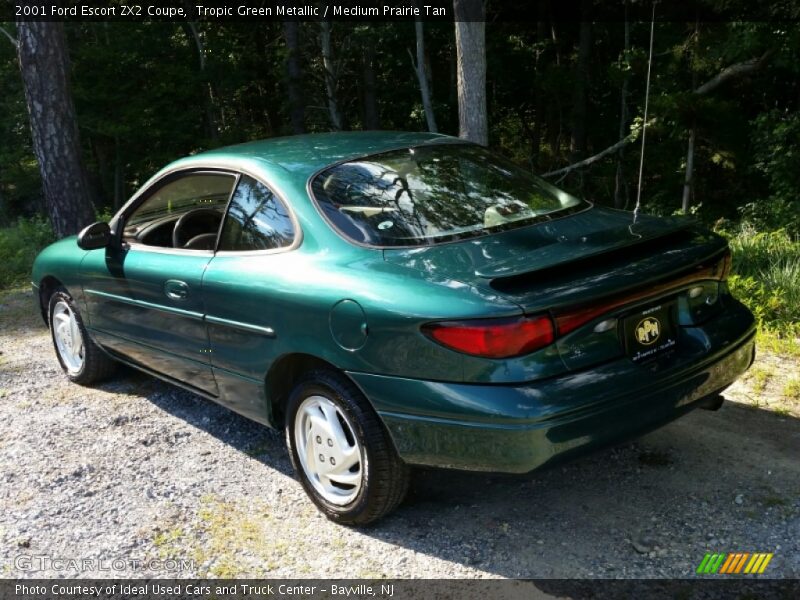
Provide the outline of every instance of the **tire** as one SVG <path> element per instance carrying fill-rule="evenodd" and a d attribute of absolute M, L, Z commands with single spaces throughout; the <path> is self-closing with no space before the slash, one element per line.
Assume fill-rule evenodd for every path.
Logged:
<path fill-rule="evenodd" d="M 48 310 L 48 318 L 51 335 L 56 355 L 62 368 L 69 379 L 78 384 L 87 385 L 107 378 L 113 374 L 116 369 L 117 363 L 102 351 L 90 337 L 84 325 L 79 311 L 72 297 L 63 288 L 54 292 L 49 301 Z M 76 335 L 80 337 L 80 349 L 76 348 L 72 343 Z"/>
<path fill-rule="evenodd" d="M 398 456 L 383 424 L 359 389 L 342 375 L 330 370 L 314 370 L 295 386 L 289 397 L 285 431 L 291 461 L 305 491 L 323 514 L 332 521 L 348 525 L 366 525 L 379 519 L 396 508 L 406 495 L 410 478 L 409 469 Z"/>

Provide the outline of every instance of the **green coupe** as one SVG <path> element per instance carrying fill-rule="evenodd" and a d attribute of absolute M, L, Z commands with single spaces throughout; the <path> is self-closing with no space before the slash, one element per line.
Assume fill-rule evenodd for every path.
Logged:
<path fill-rule="evenodd" d="M 749 367 L 754 357 L 754 321 L 750 312 L 730 295 L 726 282 L 731 256 L 724 239 L 685 220 L 657 218 L 598 207 L 570 195 L 481 148 L 452 137 L 420 133 L 363 132 L 308 135 L 255 142 L 202 153 L 173 162 L 148 181 L 108 224 L 97 223 L 46 248 L 35 261 L 33 280 L 36 302 L 51 330 L 58 360 L 71 381 L 87 385 L 111 374 L 117 362 L 126 363 L 220 403 L 260 423 L 284 429 L 292 462 L 308 495 L 329 518 L 348 524 L 368 524 L 401 503 L 413 465 L 519 474 L 648 431 L 698 407 L 718 408 L 721 392 Z"/>

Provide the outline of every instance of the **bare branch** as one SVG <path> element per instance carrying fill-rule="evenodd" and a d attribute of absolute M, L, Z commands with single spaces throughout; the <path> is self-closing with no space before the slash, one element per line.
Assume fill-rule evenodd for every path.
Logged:
<path fill-rule="evenodd" d="M 2 32 L 14 46 L 17 49 L 19 45 L 17 39 L 7 31 L 4 27 L 0 26 L 0 32 Z"/>
<path fill-rule="evenodd" d="M 639 136 L 639 131 L 635 131 L 620 140 L 616 143 L 600 152 L 579 162 L 567 166 L 563 168 L 542 174 L 541 177 L 552 177 L 558 175 L 566 174 L 574 170 L 588 166 L 596 162 L 617 151 L 621 148 L 635 141 Z M 648 122 L 649 127 L 656 121 L 653 119 Z"/>
<path fill-rule="evenodd" d="M 711 92 L 727 81 L 753 72 L 763 67 L 774 53 L 774 49 L 770 49 L 760 57 L 755 58 L 728 66 L 711 79 L 692 92 L 697 95 L 703 95 Z M 560 175 L 565 175 L 574 170 L 589 166 L 633 142 L 638 136 L 638 132 L 634 132 L 599 153 L 581 161 L 560 169 L 540 175 L 544 177 L 552 177 Z M 649 127 L 656 120 L 654 119 L 647 123 Z"/>
<path fill-rule="evenodd" d="M 411 48 L 406 48 L 410 58 L 412 67 L 416 76 L 417 70 L 417 66 L 413 55 L 410 49 Z"/>
<path fill-rule="evenodd" d="M 693 93 L 697 95 L 703 95 L 713 91 L 728 80 L 742 76 L 760 69 L 769 59 L 774 52 L 774 48 L 764 53 L 761 57 L 755 58 L 728 66 L 711 79 L 699 87 L 695 89 Z"/>

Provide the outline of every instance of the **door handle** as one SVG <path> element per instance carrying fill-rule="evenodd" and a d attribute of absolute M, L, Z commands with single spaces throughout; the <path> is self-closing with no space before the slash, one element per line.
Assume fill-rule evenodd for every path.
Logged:
<path fill-rule="evenodd" d="M 167 297 L 173 300 L 178 300 L 178 301 L 187 299 L 189 294 L 189 286 L 185 282 L 177 280 L 167 280 L 164 285 L 164 291 Z"/>

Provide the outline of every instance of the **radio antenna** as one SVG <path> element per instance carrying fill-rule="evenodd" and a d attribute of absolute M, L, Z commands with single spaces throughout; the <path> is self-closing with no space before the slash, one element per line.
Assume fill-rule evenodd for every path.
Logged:
<path fill-rule="evenodd" d="M 637 191 L 637 195 L 635 207 L 633 213 L 633 221 L 636 222 L 639 212 L 641 204 L 641 197 L 645 144 L 648 114 L 650 89 L 651 71 L 653 56 L 654 26 L 654 22 L 656 2 L 654 1 L 652 5 L 652 12 L 650 33 L 648 67 L 647 71 L 645 100 L 643 121 L 642 128 L 642 139 L 640 157 L 639 173 Z"/>

